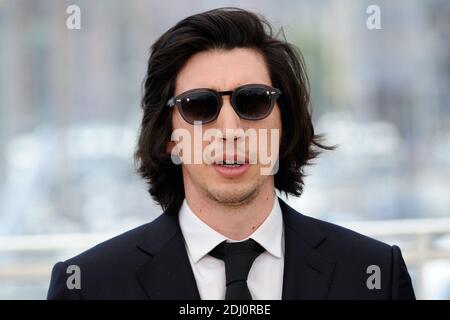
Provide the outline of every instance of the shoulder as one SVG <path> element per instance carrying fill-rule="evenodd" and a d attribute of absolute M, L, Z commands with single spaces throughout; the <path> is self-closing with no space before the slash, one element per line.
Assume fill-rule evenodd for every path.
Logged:
<path fill-rule="evenodd" d="M 285 228 L 289 228 L 295 232 L 299 237 L 303 239 L 312 246 L 317 248 L 328 256 L 341 259 L 350 259 L 350 260 L 367 257 L 377 258 L 385 260 L 390 260 L 392 253 L 392 246 L 376 239 L 341 226 L 334 223 L 321 220 L 298 212 L 285 203 L 281 206 L 284 210 Z"/>
<path fill-rule="evenodd" d="M 151 223 L 142 225 L 111 238 L 96 245 L 65 261 L 66 264 L 82 264 L 95 262 L 96 264 L 113 260 L 118 256 L 128 256 L 131 254 L 135 254 L 136 245 L 143 233 Z"/>
<path fill-rule="evenodd" d="M 386 250 L 390 251 L 391 247 L 390 245 L 374 238 L 344 227 L 334 223 L 329 222 L 306 216 L 304 216 L 306 220 L 324 233 L 327 237 L 327 241 L 331 242 L 336 249 L 341 249 L 345 248 L 359 251 L 362 250 L 366 252 L 368 249 L 371 253 L 378 252 L 385 252 Z"/>
<path fill-rule="evenodd" d="M 177 217 L 171 213 L 164 212 L 152 221 L 125 232 L 98 244 L 79 254 L 65 261 L 66 264 L 94 264 L 98 266 L 105 263 L 110 264 L 112 263 L 117 264 L 119 260 L 125 263 L 128 261 L 132 262 L 141 256 L 148 257 L 148 251 L 146 251 L 146 243 L 150 242 L 154 244 L 167 238 L 172 233 L 178 230 Z"/>
<path fill-rule="evenodd" d="M 330 264 L 334 265 L 333 278 L 328 297 L 334 299 L 348 298 L 379 299 L 414 299 L 415 297 L 410 277 L 399 246 L 392 246 L 383 242 L 338 225 L 301 214 L 281 201 L 285 225 L 286 234 L 295 234 L 294 239 L 302 239 L 315 255 L 326 259 Z M 372 290 L 367 283 L 372 280 L 371 274 L 379 276 L 379 282 L 380 286 L 376 288 L 382 290 Z"/>
<path fill-rule="evenodd" d="M 106 297 L 120 297 L 126 294 L 137 298 L 141 293 L 135 280 L 135 272 L 151 258 L 151 254 L 146 248 L 148 243 L 157 244 L 159 238 L 162 244 L 163 239 L 167 239 L 170 230 L 177 231 L 174 217 L 169 217 L 165 212 L 151 222 L 137 227 L 96 245 L 73 257 L 55 264 L 52 271 L 48 295 L 48 299 L 72 299 Z M 67 290 L 66 283 L 74 270 L 79 270 L 81 281 L 81 290 Z"/>

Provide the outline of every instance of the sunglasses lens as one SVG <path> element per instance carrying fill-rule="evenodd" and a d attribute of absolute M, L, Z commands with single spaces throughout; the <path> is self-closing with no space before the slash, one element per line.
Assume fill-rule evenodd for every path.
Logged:
<path fill-rule="evenodd" d="M 268 116 L 270 110 L 272 106 L 272 97 L 269 93 L 269 89 L 262 87 L 254 86 L 256 87 L 249 87 L 239 90 L 236 94 L 235 102 L 237 111 L 240 115 L 242 117 L 246 119 L 255 120 L 261 119 Z"/>
<path fill-rule="evenodd" d="M 202 91 L 200 92 L 194 92 L 183 98 L 181 102 L 181 106 L 183 115 L 186 120 L 192 124 L 196 121 L 208 122 L 214 119 L 218 111 L 219 106 L 219 102 L 216 95 L 214 93 L 206 91 Z"/>

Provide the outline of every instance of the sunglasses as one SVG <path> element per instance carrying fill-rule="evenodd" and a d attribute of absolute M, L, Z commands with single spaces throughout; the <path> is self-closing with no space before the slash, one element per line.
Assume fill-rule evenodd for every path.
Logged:
<path fill-rule="evenodd" d="M 231 97 L 231 105 L 240 118 L 248 120 L 260 120 L 266 118 L 271 112 L 278 97 L 282 92 L 278 89 L 267 85 L 259 84 L 247 84 L 238 87 L 231 91 L 218 91 L 207 88 L 201 88 L 189 90 L 168 100 L 167 105 L 169 107 L 177 106 L 180 113 L 184 120 L 193 125 L 195 121 L 199 121 L 203 124 L 211 122 L 217 119 L 223 104 L 222 96 L 227 95 Z"/>

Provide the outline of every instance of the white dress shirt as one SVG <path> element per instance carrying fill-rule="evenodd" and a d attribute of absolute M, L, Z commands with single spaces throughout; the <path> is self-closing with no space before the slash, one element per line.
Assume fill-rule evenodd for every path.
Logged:
<path fill-rule="evenodd" d="M 207 254 L 222 241 L 236 242 L 219 233 L 210 227 L 195 214 L 188 205 L 185 198 L 179 212 L 179 221 L 186 247 L 201 299 L 206 300 L 224 300 L 226 290 L 225 267 L 224 262 Z M 266 250 L 256 258 L 249 272 L 247 283 L 251 294 L 254 300 L 280 300 L 282 296 L 284 261 L 284 231 L 282 214 L 277 196 L 270 213 L 263 223 L 246 239 L 251 238 L 260 244 Z"/>

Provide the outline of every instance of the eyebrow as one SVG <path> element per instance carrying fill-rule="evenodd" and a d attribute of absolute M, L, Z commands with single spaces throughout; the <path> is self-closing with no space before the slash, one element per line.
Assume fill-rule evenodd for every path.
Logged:
<path fill-rule="evenodd" d="M 238 82 L 237 84 L 230 89 L 226 89 L 224 90 L 220 88 L 217 86 L 207 86 L 203 88 L 209 88 L 219 92 L 222 91 L 232 91 L 237 88 L 243 85 L 241 82 Z"/>
<path fill-rule="evenodd" d="M 261 84 L 269 86 L 272 86 L 272 84 L 267 84 L 263 82 L 253 81 L 248 81 L 244 83 L 242 82 L 240 82 L 236 83 L 234 87 L 231 88 L 233 89 L 223 90 L 221 89 L 217 86 L 212 85 L 212 86 L 205 85 L 201 85 L 188 89 L 186 89 L 177 94 L 173 95 L 175 96 L 191 90 L 203 88 L 206 89 L 210 89 L 214 90 L 218 92 L 229 92 L 233 91 L 237 88 L 244 85 L 251 84 Z"/>
<path fill-rule="evenodd" d="M 187 89 L 184 90 L 177 94 L 180 94 L 186 92 L 190 90 L 202 88 L 215 90 L 215 91 L 219 92 L 224 91 L 232 91 L 236 88 L 237 88 L 242 85 L 239 81 L 239 83 L 231 89 L 225 90 L 223 90 L 217 86 L 211 85 L 201 85 L 197 86 Z M 175 96 L 177 95 L 176 93 Z"/>

